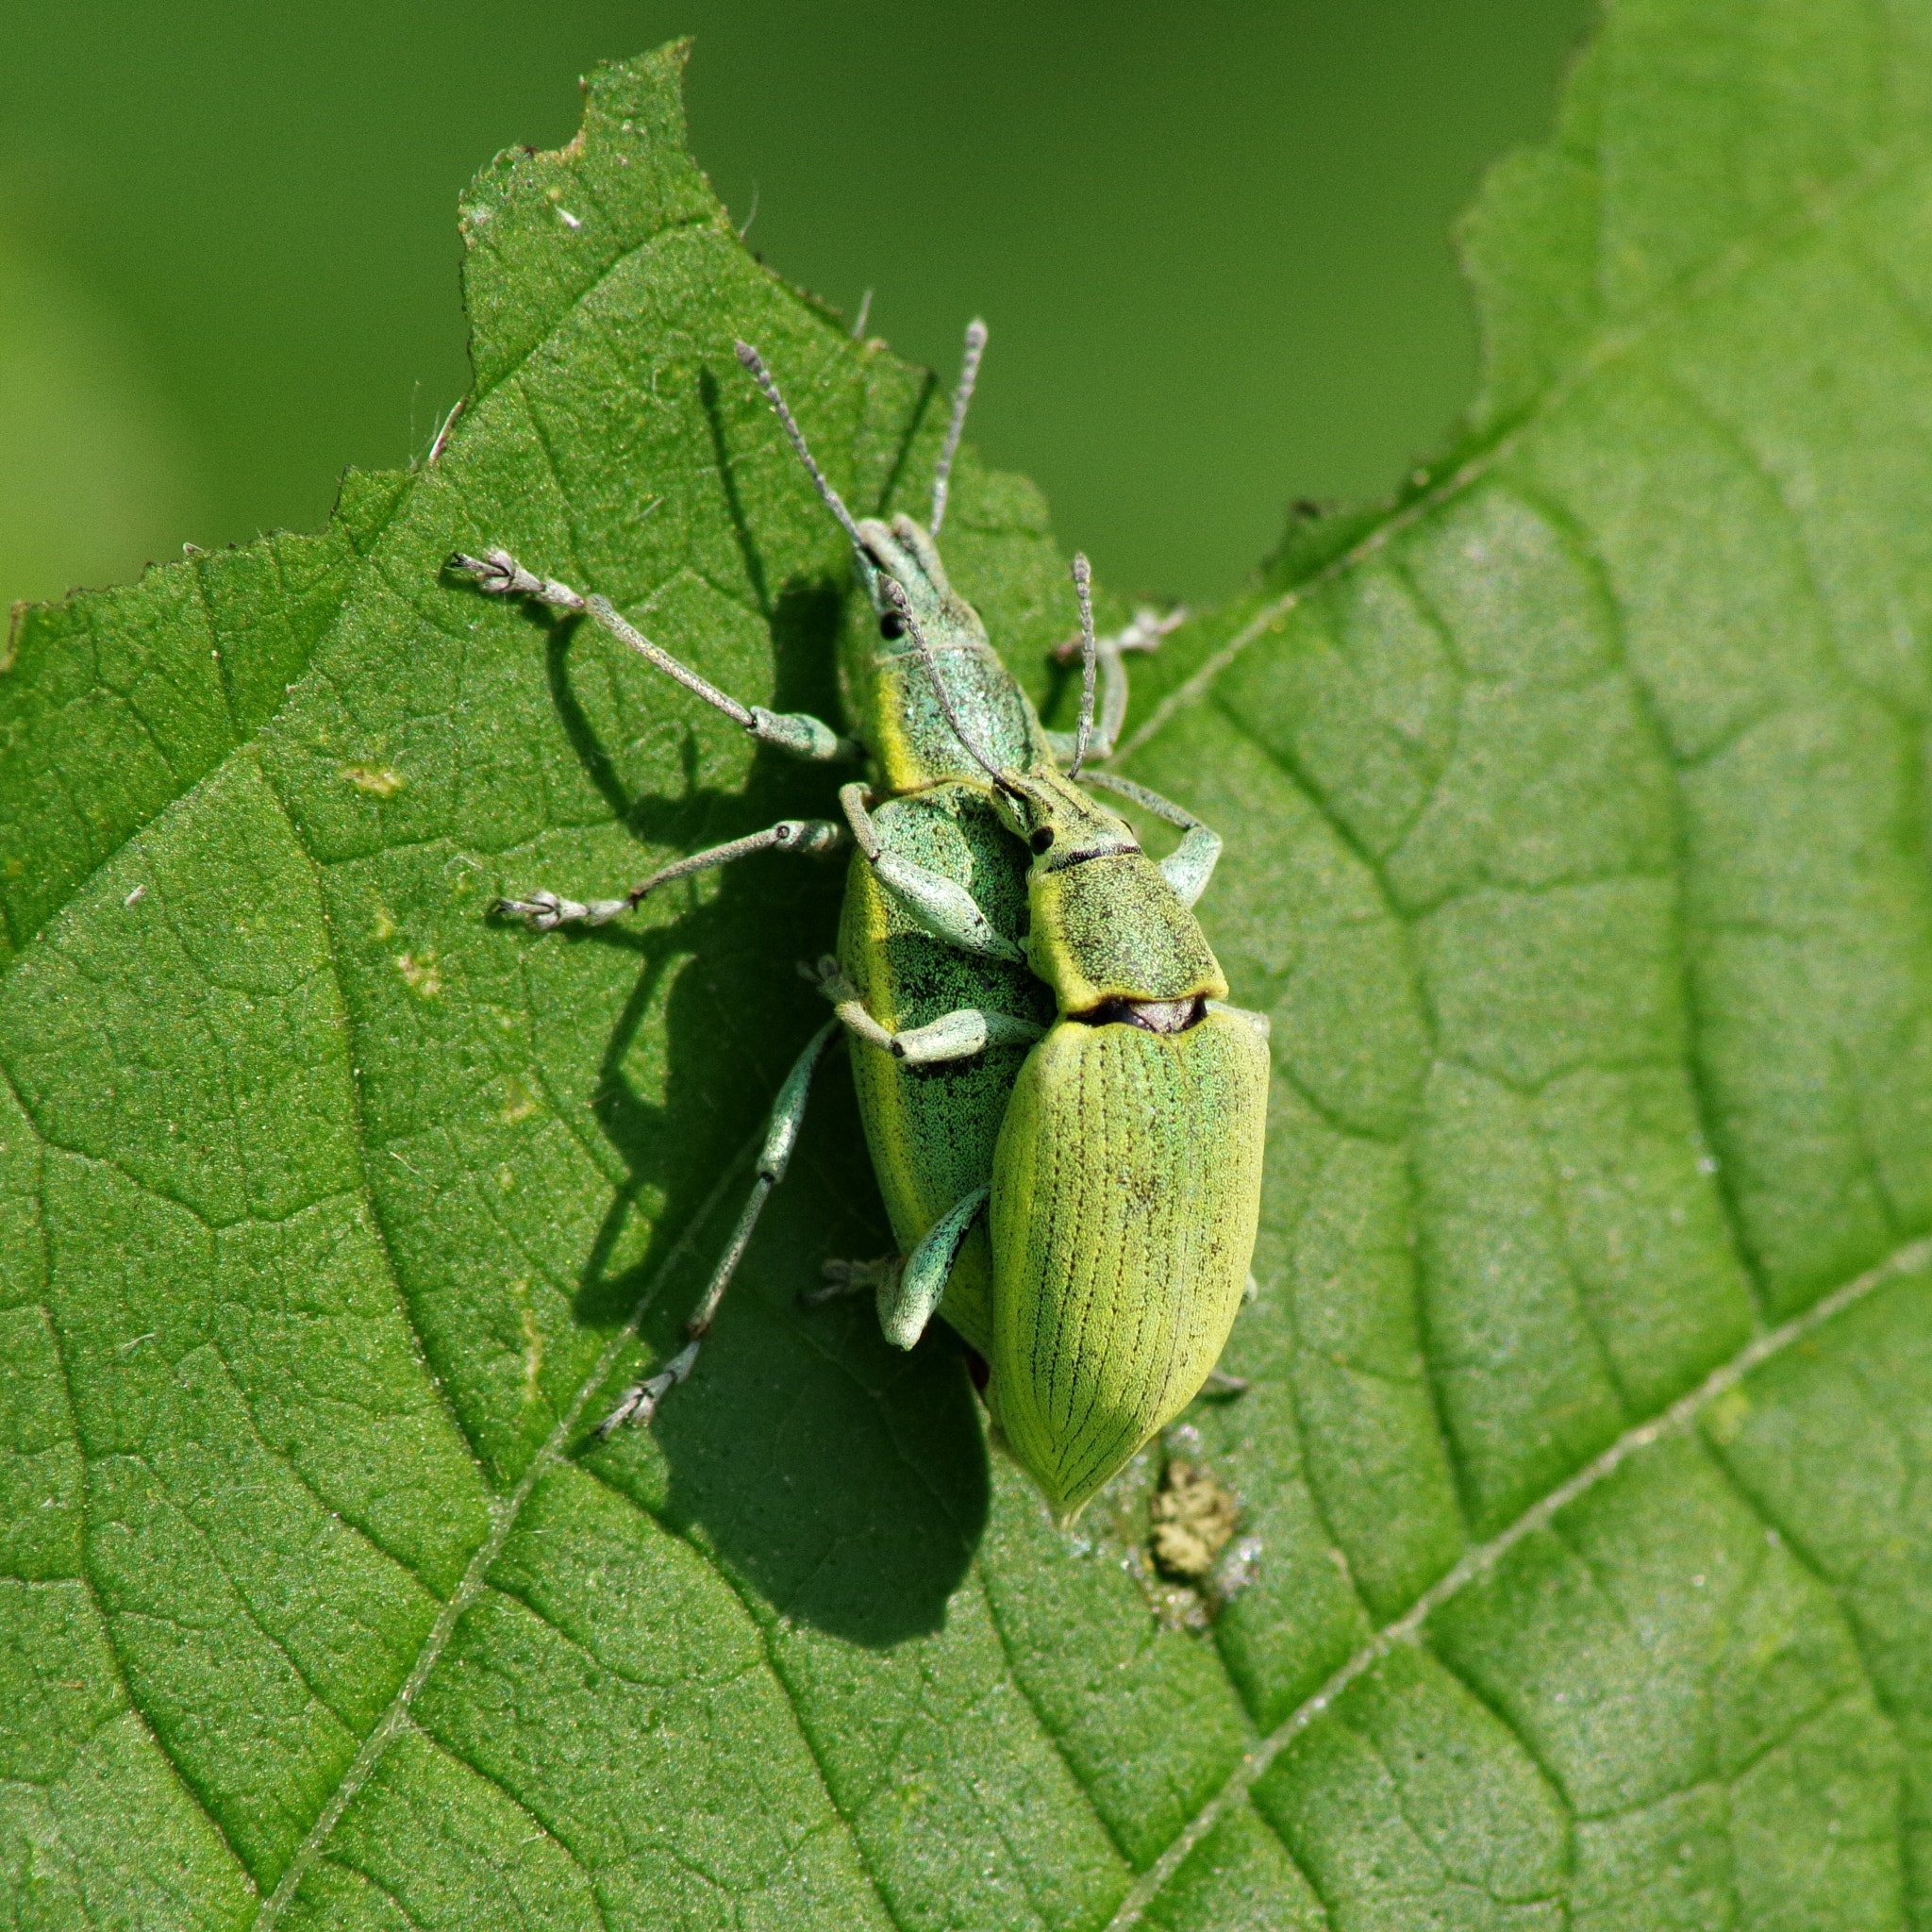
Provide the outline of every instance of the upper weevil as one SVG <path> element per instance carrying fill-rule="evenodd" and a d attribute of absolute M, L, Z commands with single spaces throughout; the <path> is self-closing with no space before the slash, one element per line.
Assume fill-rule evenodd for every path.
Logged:
<path fill-rule="evenodd" d="M 691 1371 L 765 1200 L 786 1172 L 814 1073 L 841 1025 L 849 1033 L 861 1115 L 900 1255 L 884 1263 L 827 1268 L 841 1289 L 873 1285 L 885 1335 L 908 1349 L 937 1310 L 982 1358 L 993 1427 L 1065 1523 L 1192 1398 L 1213 1368 L 1243 1295 L 1258 1215 L 1268 1067 L 1265 1020 L 1224 1005 L 1226 981 L 1191 912 L 1221 851 L 1217 835 L 1169 800 L 1086 764 L 1111 752 L 1126 709 L 1120 641 L 1095 641 L 1086 559 L 1075 558 L 1084 675 L 1077 731 L 1049 733 L 945 575 L 937 547 L 955 455 L 987 332 L 974 322 L 934 483 L 930 524 L 853 517 L 814 460 L 777 385 L 749 344 L 737 346 L 851 546 L 876 625 L 842 647 L 841 684 L 855 715 L 853 739 L 817 718 L 740 704 L 648 641 L 602 598 L 536 575 L 501 549 L 453 560 L 484 590 L 584 614 L 760 740 L 806 760 L 867 759 L 873 779 L 841 788 L 841 820 L 793 820 L 676 861 L 613 899 L 575 902 L 543 891 L 503 905 L 540 929 L 616 918 L 666 880 L 761 852 L 854 850 L 837 954 L 808 970 L 836 1008 L 782 1084 L 748 1200 L 676 1356 L 625 1394 L 600 1429 L 644 1420 Z M 1158 864 L 1084 786 L 1109 790 L 1182 830 L 1179 845 Z M 1095 669 L 1105 672 L 1096 728 Z"/>

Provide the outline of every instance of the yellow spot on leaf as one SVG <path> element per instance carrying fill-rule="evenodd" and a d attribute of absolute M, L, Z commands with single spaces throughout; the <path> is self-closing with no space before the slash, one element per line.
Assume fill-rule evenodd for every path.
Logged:
<path fill-rule="evenodd" d="M 1729 1443 L 1741 1432 L 1750 1417 L 1752 1404 L 1748 1395 L 1741 1390 L 1734 1388 L 1724 1392 L 1711 1403 L 1706 1413 L 1705 1427 L 1711 1440 L 1721 1445 Z"/>
<path fill-rule="evenodd" d="M 538 1104 L 534 1096 L 519 1082 L 512 1078 L 507 1078 L 504 1083 L 508 1101 L 498 1116 L 505 1124 L 515 1124 L 537 1114 Z"/>
<path fill-rule="evenodd" d="M 359 789 L 378 798 L 387 799 L 394 796 L 405 788 L 405 780 L 392 767 L 365 764 L 353 764 L 341 766 L 340 774 Z"/>
<path fill-rule="evenodd" d="M 397 956 L 394 962 L 410 989 L 425 999 L 436 997 L 442 990 L 442 982 L 435 953 L 426 952 L 419 957 L 408 952 Z"/>
<path fill-rule="evenodd" d="M 533 1309 L 526 1306 L 523 1311 L 522 1324 L 525 1340 L 525 1400 L 526 1404 L 535 1403 L 539 1397 L 542 1350 L 541 1334 Z"/>
<path fill-rule="evenodd" d="M 524 1400 L 526 1405 L 535 1403 L 539 1397 L 542 1353 L 542 1339 L 535 1312 L 529 1302 L 530 1282 L 525 1277 L 511 1284 L 512 1291 L 520 1304 L 520 1320 L 524 1344 Z"/>

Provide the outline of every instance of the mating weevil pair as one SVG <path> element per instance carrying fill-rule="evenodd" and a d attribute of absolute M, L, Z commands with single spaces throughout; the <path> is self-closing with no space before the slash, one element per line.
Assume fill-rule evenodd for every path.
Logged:
<path fill-rule="evenodd" d="M 848 1032 L 861 1114 L 900 1255 L 887 1263 L 827 1268 L 842 1288 L 874 1287 L 884 1334 L 909 1349 L 938 1311 L 987 1364 L 985 1397 L 996 1428 L 1064 1524 L 1193 1397 L 1213 1369 L 1243 1296 L 1257 1227 L 1269 1065 L 1265 1020 L 1225 1006 L 1226 981 L 1191 912 L 1221 851 L 1217 835 L 1167 799 L 1085 764 L 1112 751 L 1127 701 L 1118 649 L 1095 642 L 1085 558 L 1074 564 L 1082 625 L 1083 687 L 1077 731 L 1051 734 L 991 647 L 977 613 L 950 588 L 935 542 L 986 331 L 974 323 L 936 476 L 929 529 L 906 517 L 855 519 L 819 469 L 774 381 L 748 344 L 737 353 L 778 417 L 824 503 L 850 538 L 877 630 L 842 649 L 841 678 L 858 742 L 815 718 L 740 705 L 641 636 L 605 601 L 535 575 L 501 550 L 453 561 L 486 591 L 584 614 L 762 741 L 807 760 L 870 759 L 874 780 L 841 789 L 841 820 L 790 821 L 666 866 L 618 899 L 577 903 L 544 891 L 503 905 L 539 928 L 606 923 L 669 880 L 767 850 L 821 853 L 855 845 L 837 955 L 808 970 L 836 1008 L 782 1085 L 748 1201 L 676 1357 L 625 1394 L 601 1430 L 648 1418 L 691 1367 L 767 1196 L 785 1173 L 816 1069 L 841 1026 Z M 1110 791 L 1182 830 L 1179 845 L 1158 864 L 1084 786 Z M 1096 734 L 1095 669 L 1106 672 Z"/>

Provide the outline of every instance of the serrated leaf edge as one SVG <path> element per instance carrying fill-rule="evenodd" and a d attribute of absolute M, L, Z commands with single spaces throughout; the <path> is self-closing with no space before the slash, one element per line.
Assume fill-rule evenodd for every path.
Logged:
<path fill-rule="evenodd" d="M 1360 539 L 1292 587 L 1270 599 L 1184 681 L 1163 696 L 1114 755 L 1122 762 L 1155 738 L 1177 713 L 1201 701 L 1224 671 L 1311 595 L 1367 561 L 1408 529 L 1502 466 L 1527 436 L 1599 372 L 1624 358 L 1689 308 L 1724 291 L 1780 246 L 1822 228 L 1859 199 L 1881 192 L 1927 153 L 1924 139 L 1901 139 L 1877 151 L 1866 165 L 1807 199 L 1798 214 L 1783 213 L 1666 291 L 1642 316 L 1601 336 L 1575 366 L 1467 459 L 1397 505 Z"/>

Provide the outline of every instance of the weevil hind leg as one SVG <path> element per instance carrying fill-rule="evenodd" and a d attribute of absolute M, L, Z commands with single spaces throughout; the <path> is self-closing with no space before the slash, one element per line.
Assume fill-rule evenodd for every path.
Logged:
<path fill-rule="evenodd" d="M 965 1197 L 935 1224 L 904 1264 L 877 1283 L 877 1307 L 881 1328 L 887 1340 L 904 1350 L 914 1346 L 942 1300 L 954 1264 L 970 1232 L 984 1212 L 991 1191 L 983 1186 Z"/>
<path fill-rule="evenodd" d="M 690 856 L 666 866 L 629 888 L 622 897 L 576 903 L 541 888 L 524 899 L 500 898 L 491 908 L 493 912 L 523 917 L 534 930 L 547 931 L 565 924 L 602 925 L 634 908 L 651 892 L 668 882 L 769 850 L 815 855 L 830 853 L 847 841 L 847 829 L 836 821 L 815 820 L 783 820 L 763 830 Z"/>
<path fill-rule="evenodd" d="M 620 1426 L 631 1423 L 648 1424 L 670 1391 L 690 1375 L 725 1292 L 747 1248 L 767 1199 L 784 1177 L 802 1125 L 813 1078 L 841 1025 L 835 1018 L 818 1031 L 791 1069 L 774 1104 L 752 1186 L 729 1241 L 694 1312 L 685 1325 L 686 1344 L 658 1373 L 626 1389 L 594 1432 L 605 1441 Z"/>
<path fill-rule="evenodd" d="M 472 580 L 485 594 L 524 599 L 561 613 L 587 615 L 602 629 L 710 706 L 725 714 L 757 739 L 801 759 L 858 761 L 864 755 L 861 747 L 809 713 L 778 714 L 758 706 L 746 706 L 717 688 L 629 624 L 604 596 L 583 593 L 558 581 L 539 576 L 504 549 L 490 549 L 480 558 L 458 553 L 447 560 L 450 571 Z"/>

